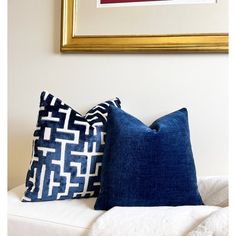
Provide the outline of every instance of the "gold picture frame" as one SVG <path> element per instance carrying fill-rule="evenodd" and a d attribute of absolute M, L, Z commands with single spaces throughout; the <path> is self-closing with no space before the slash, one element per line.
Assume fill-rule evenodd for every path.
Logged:
<path fill-rule="evenodd" d="M 177 53 L 228 53 L 228 33 L 206 34 L 193 34 L 153 35 L 122 35 L 94 36 L 81 36 L 75 35 L 73 31 L 74 7 L 74 0 L 62 0 L 61 15 L 61 43 L 60 48 L 61 52 L 69 52 L 94 53 L 98 52 L 109 53 Z"/>

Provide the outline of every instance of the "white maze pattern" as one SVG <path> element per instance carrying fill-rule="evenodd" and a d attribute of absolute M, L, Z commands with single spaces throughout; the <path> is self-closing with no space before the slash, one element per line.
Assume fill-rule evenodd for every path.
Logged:
<path fill-rule="evenodd" d="M 64 199 L 88 197 L 93 197 L 97 196 L 100 188 L 100 180 L 101 166 L 104 147 L 105 131 L 105 125 L 107 118 L 108 106 L 113 105 L 120 107 L 120 102 L 119 98 L 97 105 L 84 116 L 81 115 L 52 95 L 45 91 L 41 95 L 40 108 L 37 125 L 34 135 L 32 158 L 26 179 L 26 190 L 22 201 L 46 201 L 60 199 Z"/>

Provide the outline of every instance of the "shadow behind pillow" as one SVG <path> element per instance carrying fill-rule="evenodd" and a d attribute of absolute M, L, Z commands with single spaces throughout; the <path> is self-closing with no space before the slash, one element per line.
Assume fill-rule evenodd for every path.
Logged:
<path fill-rule="evenodd" d="M 203 203 L 200 195 L 198 191 L 195 168 L 191 146 L 190 139 L 187 110 L 185 108 L 167 115 L 157 120 L 149 127 L 134 117 L 115 107 L 110 107 L 108 117 L 106 142 L 103 160 L 103 166 L 101 180 L 101 189 L 94 208 L 97 210 L 107 210 L 115 206 L 169 206 L 192 205 L 202 205 Z"/>

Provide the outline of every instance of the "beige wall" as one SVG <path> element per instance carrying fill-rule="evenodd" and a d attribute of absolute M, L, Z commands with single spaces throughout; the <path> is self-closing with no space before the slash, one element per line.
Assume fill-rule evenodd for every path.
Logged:
<path fill-rule="evenodd" d="M 9 104 L 9 189 L 24 182 L 25 176 L 31 156 L 32 135 L 36 122 L 40 92 L 45 89 L 56 95 L 80 112 L 84 112 L 93 105 L 106 99 L 118 96 L 123 102 L 123 108 L 132 114 L 138 117 L 148 124 L 161 115 L 185 106 L 189 109 L 192 141 L 198 175 L 210 175 L 227 174 L 227 127 L 228 123 L 227 110 L 227 77 L 228 63 L 227 55 L 112 55 L 60 54 L 59 49 L 60 21 L 60 0 L 54 0 L 9 0 Z"/>

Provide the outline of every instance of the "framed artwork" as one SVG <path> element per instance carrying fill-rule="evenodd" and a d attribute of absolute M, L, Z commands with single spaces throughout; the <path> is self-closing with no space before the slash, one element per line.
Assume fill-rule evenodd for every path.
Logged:
<path fill-rule="evenodd" d="M 133 53 L 191 53 L 202 52 L 228 53 L 228 0 L 62 0 L 61 35 L 61 52 L 102 52 Z"/>
<path fill-rule="evenodd" d="M 157 5 L 161 5 L 178 4 L 185 4 L 204 3 L 214 3 L 217 1 L 213 0 L 97 0 L 97 6 L 100 7 L 108 7 L 127 6 L 140 6 Z"/>

